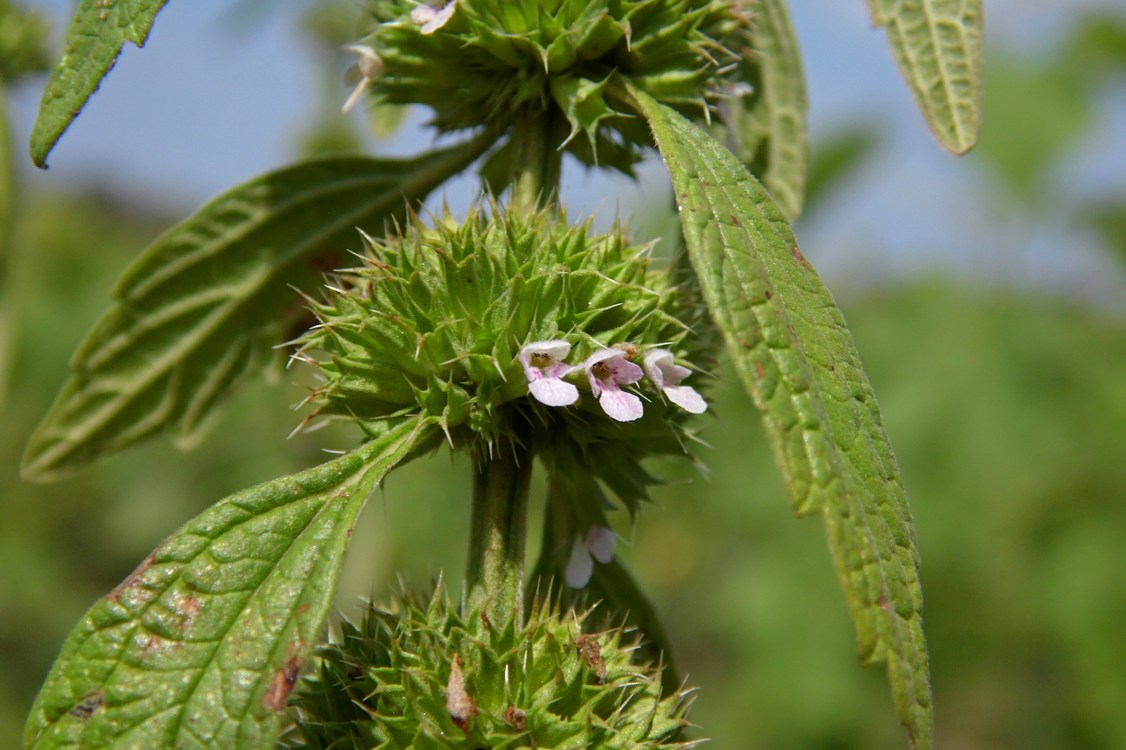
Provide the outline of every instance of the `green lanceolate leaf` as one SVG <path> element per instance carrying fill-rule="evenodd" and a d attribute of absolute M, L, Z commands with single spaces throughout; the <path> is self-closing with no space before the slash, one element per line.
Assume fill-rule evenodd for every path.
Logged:
<path fill-rule="evenodd" d="M 42 98 L 39 114 L 31 136 L 31 156 L 37 166 L 46 167 L 47 156 L 111 69 L 126 41 L 141 47 L 146 41 L 157 13 L 165 6 L 167 0 L 82 0 L 67 32 L 65 52 L 52 74 Z"/>
<path fill-rule="evenodd" d="M 806 117 L 808 106 L 803 69 L 797 40 L 785 2 L 781 0 L 744 0 L 743 4 L 752 17 L 752 28 L 741 69 L 743 81 L 751 90 L 732 98 L 724 111 L 729 147 L 770 191 L 792 222 L 801 214 L 809 155 Z"/>
<path fill-rule="evenodd" d="M 973 147 L 980 131 L 982 107 L 983 11 L 981 0 L 868 0 L 874 23 L 879 26 L 886 26 L 889 42 L 896 61 L 930 127 L 944 147 L 957 154 L 965 153 Z"/>
<path fill-rule="evenodd" d="M 428 440 L 436 428 L 417 421 L 405 421 L 356 451 L 314 468 L 227 497 L 174 533 L 113 591 L 96 603 L 68 638 L 34 704 L 24 734 L 25 748 L 272 748 L 288 695 L 322 630 L 354 521 L 370 492 L 388 471 Z"/>
<path fill-rule="evenodd" d="M 73 374 L 30 440 L 24 459 L 24 477 L 39 480 L 55 478 L 164 429 L 172 429 L 179 441 L 189 444 L 220 401 L 242 378 L 259 371 L 276 355 L 271 349 L 285 340 L 287 327 L 301 320 L 304 304 L 293 288 L 313 290 L 327 269 L 349 265 L 347 250 L 359 244 L 358 226 L 379 235 L 388 219 L 403 217 L 409 203 L 420 199 L 479 155 L 487 143 L 482 139 L 409 160 L 333 157 L 306 162 L 260 177 L 219 196 L 153 243 L 124 274 L 115 291 L 117 302 L 94 327 L 72 359 Z"/>
<path fill-rule="evenodd" d="M 632 91 L 637 108 L 648 119 L 674 184 L 689 255 L 705 298 L 740 375 L 759 409 L 798 514 L 820 513 L 826 523 L 830 546 L 853 618 L 863 662 L 886 661 L 898 712 L 916 748 L 928 748 L 931 742 L 932 712 L 928 662 L 921 616 L 922 602 L 915 531 L 897 466 L 874 397 L 842 315 L 812 266 L 803 258 L 783 213 L 733 155 L 694 125 L 640 91 Z"/>

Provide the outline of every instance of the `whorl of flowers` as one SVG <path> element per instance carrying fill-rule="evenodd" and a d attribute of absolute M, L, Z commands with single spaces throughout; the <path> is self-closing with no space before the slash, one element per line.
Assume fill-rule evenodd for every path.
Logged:
<path fill-rule="evenodd" d="M 599 633 L 583 632 L 584 613 L 561 613 L 545 603 L 534 606 L 526 624 L 493 623 L 479 613 L 460 616 L 440 586 L 428 602 L 405 593 L 386 611 L 371 607 L 358 625 L 344 619 L 333 642 L 319 651 L 319 666 L 291 697 L 298 723 L 282 744 L 289 747 L 351 748 L 560 748 L 687 748 L 694 745 L 681 737 L 692 696 L 684 690 L 662 698 L 659 670 L 634 663 L 635 646 L 620 629 Z"/>
<path fill-rule="evenodd" d="M 554 440 L 563 436 L 585 446 L 632 436 L 683 443 L 685 415 L 706 410 L 706 403 L 692 387 L 677 384 L 693 370 L 673 363 L 708 354 L 699 350 L 701 337 L 690 334 L 699 317 L 680 288 L 670 286 L 666 273 L 651 270 L 649 248 L 630 247 L 620 232 L 591 236 L 588 226 L 572 226 L 546 211 L 527 219 L 495 211 L 492 218 L 476 210 L 460 226 L 440 219 L 430 228 L 415 220 L 396 238 L 380 244 L 368 239 L 360 267 L 340 273 L 331 285 L 327 301 L 312 304 L 320 323 L 301 339 L 297 357 L 316 366 L 325 381 L 310 396 L 318 416 L 349 417 L 376 433 L 382 420 L 414 414 L 438 422 L 454 446 L 492 441 L 501 436 Z"/>
<path fill-rule="evenodd" d="M 586 163 L 608 165 L 627 172 L 650 141 L 644 121 L 624 109 L 608 92 L 613 76 L 624 76 L 659 100 L 693 117 L 705 117 L 721 98 L 722 84 L 740 61 L 728 49 L 749 23 L 731 0 L 435 0 L 383 0 L 369 4 L 375 27 L 361 42 L 366 52 L 350 46 L 376 75 L 363 77 L 377 102 L 426 104 L 433 109 L 433 126 L 442 131 L 469 129 L 486 124 L 504 127 L 521 113 L 554 110 L 570 129 L 558 135 L 569 151 Z M 504 160 L 503 148 L 494 158 Z"/>

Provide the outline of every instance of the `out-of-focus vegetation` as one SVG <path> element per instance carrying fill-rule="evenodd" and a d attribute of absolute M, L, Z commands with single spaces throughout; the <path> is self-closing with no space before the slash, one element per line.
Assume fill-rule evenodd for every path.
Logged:
<path fill-rule="evenodd" d="M 871 292 L 844 305 L 900 460 L 915 514 L 921 548 L 940 747 L 1118 750 L 1126 741 L 1126 319 L 1078 300 L 931 278 Z M 184 455 L 158 440 L 59 484 L 22 484 L 16 469 L 25 440 L 65 377 L 67 357 L 108 301 L 115 273 L 170 222 L 98 196 L 24 195 L 8 280 L 9 310 L 16 310 L 0 452 L 0 746 L 15 747 L 27 708 L 63 638 L 88 605 L 119 582 L 160 540 L 191 516 L 232 491 L 320 461 L 322 447 L 349 448 L 355 435 L 329 431 L 284 439 L 301 417 L 284 407 L 302 398 L 301 373 L 287 372 L 280 385 L 242 394 L 199 449 Z M 795 521 L 751 406 L 732 375 L 720 371 L 713 392 L 714 414 L 701 455 L 709 475 L 672 476 L 621 551 L 665 616 L 681 669 L 702 689 L 692 717 L 717 748 L 894 748 L 902 744 L 880 671 L 858 669 L 847 615 L 817 523 Z M 1046 176 L 1088 131 L 1103 92 L 1126 79 L 1126 35 L 1116 20 L 1094 19 L 1082 25 L 1054 60 L 1000 59 L 987 85 L 988 116 L 980 160 L 1011 190 L 1005 211 L 1025 211 L 1031 223 L 1043 207 Z M 461 579 L 468 509 L 468 468 L 440 454 L 394 473 L 360 520 L 339 598 L 342 610 L 352 611 L 358 596 L 389 591 L 398 572 L 419 585 L 444 570 L 452 582 Z M 1119 195 L 1069 203 L 1077 232 L 1096 233 L 1111 251 L 1126 247 L 1126 201 Z M 867 148 L 863 136 L 852 136 L 820 163 L 829 185 Z M 1040 115 L 1043 129 L 1017 127 Z"/>

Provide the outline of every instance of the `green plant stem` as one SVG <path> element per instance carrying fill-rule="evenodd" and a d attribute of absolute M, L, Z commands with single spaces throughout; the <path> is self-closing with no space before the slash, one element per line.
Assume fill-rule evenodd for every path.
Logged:
<path fill-rule="evenodd" d="M 523 617 L 523 587 L 528 498 L 533 460 L 532 451 L 516 442 L 506 442 L 497 447 L 492 455 L 476 457 L 470 529 L 470 542 L 466 581 L 469 610 L 482 610 L 499 628 L 510 619 L 515 619 L 518 627 Z"/>
<path fill-rule="evenodd" d="M 561 173 L 562 153 L 559 149 L 565 133 L 557 113 L 551 109 L 544 111 L 529 108 L 517 118 L 512 130 L 512 170 L 510 209 L 518 213 L 529 213 L 550 200 L 554 200 L 558 191 Z"/>

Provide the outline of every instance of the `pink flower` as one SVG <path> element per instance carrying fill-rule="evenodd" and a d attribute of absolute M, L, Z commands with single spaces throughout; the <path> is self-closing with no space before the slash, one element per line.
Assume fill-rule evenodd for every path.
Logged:
<path fill-rule="evenodd" d="M 593 572 L 594 559 L 603 564 L 612 561 L 616 541 L 612 530 L 604 526 L 596 525 L 589 529 L 585 538 L 576 538 L 572 546 L 571 555 L 565 570 L 565 582 L 572 588 L 582 588 L 588 583 Z"/>
<path fill-rule="evenodd" d="M 384 71 L 385 66 L 382 60 L 370 47 L 360 44 L 345 45 L 344 50 L 357 55 L 357 62 L 353 69 L 349 71 L 350 77 L 356 75 L 359 79 L 351 94 L 342 108 L 343 112 L 348 113 L 358 101 L 363 93 Z"/>
<path fill-rule="evenodd" d="M 646 353 L 643 362 L 646 375 L 656 388 L 662 391 L 671 402 L 694 414 L 703 413 L 707 408 L 707 403 L 693 387 L 677 385 L 692 371 L 687 368 L 675 364 L 673 355 L 669 350 L 657 349 Z"/>
<path fill-rule="evenodd" d="M 426 35 L 432 34 L 444 26 L 452 16 L 456 8 L 456 0 L 450 0 L 444 4 L 439 0 L 428 0 L 412 10 L 410 16 L 413 23 L 422 27 L 420 33 Z"/>
<path fill-rule="evenodd" d="M 619 349 L 605 349 L 594 352 L 582 364 L 594 396 L 598 398 L 603 409 L 612 418 L 618 421 L 633 421 L 643 416 L 643 404 L 638 396 L 621 390 L 620 386 L 637 382 L 643 375 L 642 368 L 628 361 L 625 352 Z"/>
<path fill-rule="evenodd" d="M 529 384 L 529 391 L 535 399 L 547 406 L 567 406 L 575 403 L 579 397 L 578 389 L 572 384 L 561 379 L 573 369 L 562 361 L 570 351 L 571 345 L 563 340 L 550 340 L 529 343 L 520 350 L 518 358 L 522 365 Z"/>

